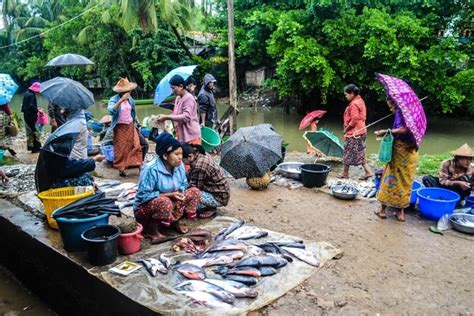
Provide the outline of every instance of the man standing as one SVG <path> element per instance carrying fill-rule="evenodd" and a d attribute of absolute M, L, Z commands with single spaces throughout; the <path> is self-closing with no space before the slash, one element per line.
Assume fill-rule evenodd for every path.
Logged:
<path fill-rule="evenodd" d="M 27 140 L 27 149 L 33 153 L 39 153 L 41 146 L 39 139 L 39 134 L 36 128 L 36 124 L 38 111 L 36 96 L 35 94 L 40 92 L 40 82 L 34 82 L 28 89 L 24 96 L 21 111 L 23 112 L 25 124 Z"/>
<path fill-rule="evenodd" d="M 200 113 L 200 122 L 201 126 L 205 126 L 213 128 L 217 122 L 217 112 L 216 103 L 214 95 L 214 85 L 216 80 L 213 75 L 207 73 L 204 77 L 204 84 L 200 90 L 198 97 L 198 101 Z"/>

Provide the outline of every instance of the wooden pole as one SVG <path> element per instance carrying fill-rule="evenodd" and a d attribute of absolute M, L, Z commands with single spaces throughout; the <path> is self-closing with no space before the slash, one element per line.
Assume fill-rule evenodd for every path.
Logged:
<path fill-rule="evenodd" d="M 231 133 L 233 133 L 237 128 L 236 114 L 237 108 L 237 81 L 235 63 L 234 38 L 234 17 L 233 0 L 227 0 L 228 20 L 228 57 L 229 61 L 228 65 L 229 75 L 229 93 L 230 105 L 233 109 L 231 116 Z"/>

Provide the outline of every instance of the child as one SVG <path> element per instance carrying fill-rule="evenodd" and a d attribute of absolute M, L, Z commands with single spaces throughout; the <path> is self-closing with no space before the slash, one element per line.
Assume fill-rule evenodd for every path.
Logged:
<path fill-rule="evenodd" d="M 38 129 L 41 134 L 44 132 L 44 126 L 49 124 L 49 121 L 47 113 L 46 114 L 43 108 L 38 108 L 37 118 L 37 122 L 36 122 Z"/>
<path fill-rule="evenodd" d="M 317 131 L 317 124 L 319 123 L 319 119 L 317 118 L 315 118 L 311 123 L 309 126 L 309 131 Z M 314 154 L 318 153 L 316 151 L 311 145 L 309 141 L 307 141 L 307 154 Z"/>

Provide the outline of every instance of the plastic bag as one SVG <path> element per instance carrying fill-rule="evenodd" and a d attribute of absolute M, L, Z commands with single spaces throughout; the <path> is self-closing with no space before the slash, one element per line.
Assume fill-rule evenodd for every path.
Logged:
<path fill-rule="evenodd" d="M 438 220 L 437 227 L 440 231 L 442 231 L 447 230 L 452 228 L 452 225 L 449 219 L 450 214 L 445 214 Z"/>
<path fill-rule="evenodd" d="M 378 156 L 379 160 L 383 163 L 389 163 L 392 159 L 393 142 L 394 138 L 390 129 L 389 128 L 383 137 L 382 137 L 380 146 L 379 150 L 379 154 Z"/>

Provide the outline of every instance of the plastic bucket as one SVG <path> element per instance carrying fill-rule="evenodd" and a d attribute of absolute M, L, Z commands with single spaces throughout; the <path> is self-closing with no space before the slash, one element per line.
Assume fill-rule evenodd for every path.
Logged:
<path fill-rule="evenodd" d="M 326 181 L 328 175 L 330 170 L 330 166 L 322 164 L 305 164 L 300 167 L 301 169 L 302 182 L 305 187 L 310 188 L 317 187 L 321 187 L 325 185 Z"/>
<path fill-rule="evenodd" d="M 221 144 L 221 140 L 219 135 L 214 129 L 207 127 L 202 127 L 201 130 L 202 146 L 205 151 L 208 152 L 212 151 L 213 149 Z"/>
<path fill-rule="evenodd" d="M 141 135 L 146 138 L 148 138 L 151 132 L 151 129 L 143 127 L 141 127 L 140 130 Z"/>
<path fill-rule="evenodd" d="M 410 204 L 412 205 L 416 204 L 417 198 L 417 191 L 422 188 L 424 188 L 424 185 L 421 183 L 417 181 L 414 181 L 412 185 L 412 189 L 410 199 Z"/>
<path fill-rule="evenodd" d="M 108 162 L 113 162 L 114 160 L 114 149 L 113 145 L 101 145 L 101 151 L 105 158 Z"/>
<path fill-rule="evenodd" d="M 92 265 L 99 266 L 110 264 L 116 260 L 117 256 L 118 239 L 120 234 L 120 230 L 117 226 L 111 225 L 99 225 L 85 230 L 81 235 L 82 240 L 86 243 L 89 260 Z"/>
<path fill-rule="evenodd" d="M 4 157 L 4 150 L 2 149 L 0 149 L 0 165 L 3 165 L 4 161 L 3 163 Z"/>
<path fill-rule="evenodd" d="M 468 196 L 466 197 L 465 198 L 465 207 L 469 207 L 473 208 L 474 206 L 474 196 Z"/>
<path fill-rule="evenodd" d="M 446 189 L 438 188 L 420 188 L 417 192 L 419 206 L 420 212 L 422 216 L 428 219 L 437 221 L 441 217 L 445 214 L 451 214 L 455 208 L 457 203 L 460 199 L 460 195 L 455 192 Z"/>
<path fill-rule="evenodd" d="M 135 232 L 129 233 L 124 233 L 120 234 L 118 242 L 118 249 L 121 254 L 126 255 L 132 254 L 137 252 L 140 250 L 141 246 L 141 242 L 143 238 L 141 234 L 143 227 L 140 223 L 138 226 Z"/>
<path fill-rule="evenodd" d="M 95 217 L 85 218 L 58 218 L 57 221 L 62 241 L 63 241 L 64 249 L 68 251 L 84 251 L 86 248 L 86 246 L 80 235 L 86 230 L 94 226 L 99 225 L 108 224 L 109 214 L 103 214 Z"/>

